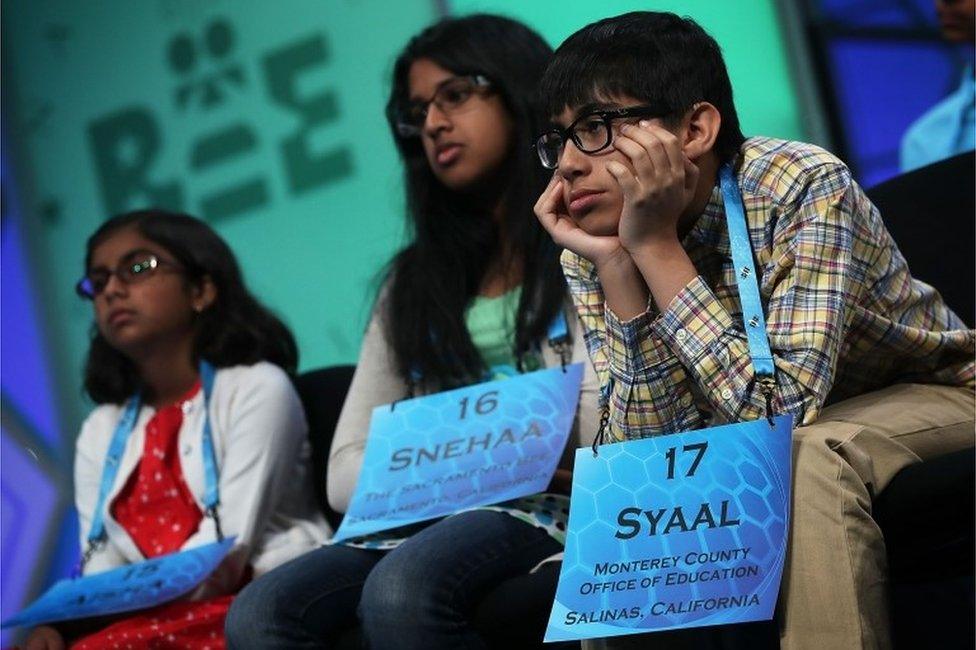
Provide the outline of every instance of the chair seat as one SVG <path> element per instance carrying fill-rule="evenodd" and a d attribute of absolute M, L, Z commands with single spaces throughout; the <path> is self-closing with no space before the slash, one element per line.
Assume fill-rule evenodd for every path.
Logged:
<path fill-rule="evenodd" d="M 973 449 L 966 449 L 909 466 L 896 475 L 874 502 L 874 516 L 884 534 L 889 563 L 892 633 L 896 648 L 971 648 L 976 646 L 976 632 L 973 627 L 974 605 L 974 544 L 976 478 Z"/>

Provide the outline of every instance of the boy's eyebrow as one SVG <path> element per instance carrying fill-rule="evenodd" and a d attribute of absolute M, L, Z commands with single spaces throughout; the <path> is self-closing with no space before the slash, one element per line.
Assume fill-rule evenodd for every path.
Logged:
<path fill-rule="evenodd" d="M 601 111 L 618 109 L 622 107 L 618 102 L 590 102 L 578 108 L 574 113 L 574 117 L 578 118 L 579 117 L 591 113 Z"/>
<path fill-rule="evenodd" d="M 616 102 L 607 102 L 593 101 L 576 108 L 571 114 L 571 121 L 575 120 L 582 116 L 592 113 L 602 111 L 614 110 L 622 108 L 622 105 Z M 558 126 L 559 122 L 558 117 L 554 116 L 549 119 L 551 123 Z"/>

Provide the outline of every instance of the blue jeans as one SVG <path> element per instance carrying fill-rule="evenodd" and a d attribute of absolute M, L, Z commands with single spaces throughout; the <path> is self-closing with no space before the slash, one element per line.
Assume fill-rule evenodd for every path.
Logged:
<path fill-rule="evenodd" d="M 359 623 L 370 648 L 388 649 L 487 648 L 469 620 L 483 595 L 506 579 L 525 573 L 544 558 L 563 549 L 544 531 L 503 513 L 488 511 L 470 511 L 444 519 L 424 529 L 389 553 L 336 546 L 323 547 L 281 566 L 250 584 L 235 598 L 226 621 L 228 648 L 329 648 L 343 631 Z"/>

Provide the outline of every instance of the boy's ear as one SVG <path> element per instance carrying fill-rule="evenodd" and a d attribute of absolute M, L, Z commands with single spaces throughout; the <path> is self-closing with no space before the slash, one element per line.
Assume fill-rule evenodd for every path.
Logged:
<path fill-rule="evenodd" d="M 683 145 L 685 153 L 690 160 L 694 161 L 712 150 L 718 135 L 721 124 L 721 115 L 715 106 L 707 102 L 702 102 L 694 105 L 689 111 L 685 119 L 685 139 Z"/>
<path fill-rule="evenodd" d="M 217 288 L 210 275 L 204 275 L 200 280 L 193 285 L 192 292 L 192 303 L 193 310 L 197 313 L 201 313 L 211 306 L 215 301 L 217 297 Z"/>

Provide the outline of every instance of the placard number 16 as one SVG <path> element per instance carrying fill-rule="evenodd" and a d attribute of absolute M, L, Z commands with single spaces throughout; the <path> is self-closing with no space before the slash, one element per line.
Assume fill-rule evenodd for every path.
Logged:
<path fill-rule="evenodd" d="M 474 412 L 478 415 L 485 415 L 493 411 L 498 405 L 498 398 L 497 400 L 498 391 L 489 391 L 479 397 L 473 405 Z M 464 420 L 468 412 L 469 397 L 465 397 L 460 400 L 460 419 Z"/>

